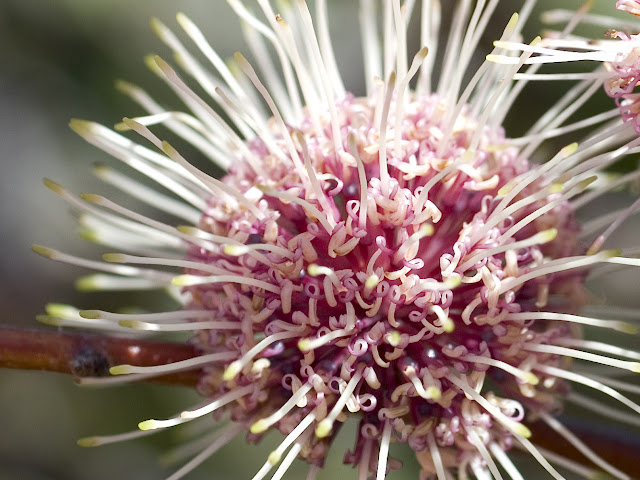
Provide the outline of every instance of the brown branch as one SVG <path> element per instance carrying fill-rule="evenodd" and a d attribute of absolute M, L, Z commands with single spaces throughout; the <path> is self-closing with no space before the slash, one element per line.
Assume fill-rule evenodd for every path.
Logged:
<path fill-rule="evenodd" d="M 129 364 L 139 366 L 161 365 L 194 357 L 197 353 L 191 345 L 178 343 L 152 341 L 144 339 L 135 339 L 83 333 L 73 333 L 35 329 L 24 329 L 0 326 L 0 367 L 27 370 L 42 370 L 69 374 L 75 377 L 97 377 L 109 375 L 109 367 L 121 364 Z M 156 383 L 194 387 L 197 383 L 199 370 L 155 377 L 147 381 Z"/>

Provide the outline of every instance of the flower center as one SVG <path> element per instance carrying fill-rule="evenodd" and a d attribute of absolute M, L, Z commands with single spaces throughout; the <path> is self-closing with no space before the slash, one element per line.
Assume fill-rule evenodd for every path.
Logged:
<path fill-rule="evenodd" d="M 223 182 L 244 194 L 232 209 L 228 198 L 212 198 L 199 227 L 215 238 L 229 239 L 217 249 L 193 249 L 190 257 L 229 277 L 224 284 L 197 277 L 188 288 L 196 307 L 212 311 L 218 320 L 237 322 L 238 329 L 200 332 L 196 340 L 205 353 L 236 352 L 236 359 L 227 364 L 222 381 L 213 374 L 202 381 L 201 392 L 207 395 L 241 386 L 254 386 L 255 391 L 233 415 L 252 423 L 252 433 L 260 434 L 273 425 L 289 435 L 301 421 L 316 422 L 317 448 L 301 453 L 311 460 L 323 459 L 326 442 L 345 418 L 344 410 L 363 412 L 361 429 L 372 438 L 385 438 L 385 429 L 393 428 L 418 451 L 426 449 L 433 431 L 440 445 L 468 444 L 468 431 L 478 426 L 504 443 L 514 434 L 527 436 L 528 430 L 521 423 L 525 407 L 554 408 L 549 396 L 538 395 L 534 387 L 540 379 L 530 371 L 540 365 L 557 366 L 557 355 L 536 347 L 576 333 L 552 315 L 574 311 L 581 303 L 582 275 L 566 269 L 561 259 L 576 255 L 576 226 L 565 196 L 587 186 L 584 182 L 551 183 L 545 172 L 554 164 L 532 165 L 509 146 L 502 129 L 479 125 L 468 107 L 453 116 L 435 95 L 381 106 L 389 111 L 386 129 L 380 129 L 381 103 L 375 99 L 347 97 L 336 105 L 340 137 L 336 139 L 327 119 L 309 117 L 286 138 L 275 127 L 271 136 L 246 145 L 252 160 L 233 165 Z M 358 444 L 351 460 L 356 462 L 366 445 Z M 290 157 L 275 158 L 274 151 L 290 151 Z"/>

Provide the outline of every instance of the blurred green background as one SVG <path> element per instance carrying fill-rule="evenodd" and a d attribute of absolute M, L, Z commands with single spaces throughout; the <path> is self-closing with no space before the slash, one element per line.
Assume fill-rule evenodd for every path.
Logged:
<path fill-rule="evenodd" d="M 93 162 L 117 163 L 76 136 L 67 126 L 70 117 L 87 118 L 111 126 L 125 115 L 134 116 L 142 111 L 113 88 L 115 78 L 122 78 L 143 86 L 155 98 L 177 106 L 169 90 L 142 64 L 143 55 L 156 52 L 170 60 L 170 54 L 149 28 L 149 18 L 155 15 L 177 31 L 175 12 L 183 11 L 198 23 L 223 59 L 237 50 L 246 51 L 237 20 L 224 1 L 198 0 L 110 1 L 64 0 L 1 0 L 0 5 L 0 269 L 0 309 L 4 323 L 35 327 L 35 315 L 42 312 L 45 302 L 59 301 L 85 308 L 114 308 L 152 300 L 150 296 L 140 299 L 125 296 L 78 293 L 73 287 L 74 278 L 87 272 L 45 260 L 31 252 L 30 243 L 40 243 L 74 253 L 96 256 L 99 250 L 79 240 L 66 204 L 42 186 L 41 177 L 50 177 L 76 192 L 110 192 L 90 175 Z M 86 435 L 116 433 L 133 429 L 140 420 L 165 417 L 197 401 L 193 393 L 174 388 L 141 385 L 108 389 L 77 388 L 68 377 L 36 372 L 0 371 L 0 480 L 160 479 L 172 471 L 158 465 L 159 454 L 180 440 L 178 432 L 167 432 L 151 439 L 93 449 L 76 448 L 75 439 Z M 364 91 L 357 24 L 357 1 L 329 0 L 331 29 L 346 86 L 359 95 Z M 264 447 L 245 446 L 240 442 L 220 453 L 187 478 L 192 479 L 252 478 L 277 439 L 274 434 Z M 518 132 L 556 98 L 553 84 L 538 86 L 536 99 L 525 104 L 509 122 L 508 131 Z M 353 442 L 353 430 L 345 429 L 321 479 L 355 477 L 355 473 L 340 465 L 343 451 Z M 480 61 L 520 1 L 503 1 L 478 55 Z M 416 479 L 418 467 L 404 449 L 392 447 L 392 454 L 404 458 L 406 468 L 389 476 L 391 480 Z M 605 295 L 613 301 L 628 300 L 628 277 L 610 279 Z M 560 2 L 542 1 L 524 36 L 531 39 L 539 30 L 538 13 Z M 613 1 L 597 0 L 597 9 L 611 13 Z M 286 478 L 303 478 L 303 467 L 290 473 Z M 582 2 L 566 0 L 561 6 L 575 8 Z M 602 29 L 596 29 L 592 35 L 602 37 Z M 626 235 L 632 238 L 637 230 L 628 230 Z M 410 53 L 419 48 L 415 40 Z"/>

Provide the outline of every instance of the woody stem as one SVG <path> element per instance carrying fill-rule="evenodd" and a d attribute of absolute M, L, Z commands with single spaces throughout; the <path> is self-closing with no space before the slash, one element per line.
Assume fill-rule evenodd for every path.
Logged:
<path fill-rule="evenodd" d="M 192 345 L 181 343 L 164 342 L 82 333 L 73 333 L 35 329 L 26 329 L 0 326 L 0 367 L 28 370 L 43 370 L 68 374 L 79 377 L 106 376 L 111 365 L 130 364 L 140 366 L 160 365 L 187 359 L 197 355 Z M 147 380 L 154 383 L 195 387 L 199 372 L 195 370 L 157 377 Z"/>

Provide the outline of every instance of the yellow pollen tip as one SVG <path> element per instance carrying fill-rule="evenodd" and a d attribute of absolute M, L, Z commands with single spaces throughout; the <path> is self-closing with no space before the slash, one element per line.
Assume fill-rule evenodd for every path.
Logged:
<path fill-rule="evenodd" d="M 524 380 L 531 385 L 536 385 L 539 383 L 539 379 L 535 374 L 528 372 L 523 376 Z"/>
<path fill-rule="evenodd" d="M 598 252 L 599 246 L 594 244 L 587 250 L 586 255 L 589 256 L 595 255 Z"/>
<path fill-rule="evenodd" d="M 621 332 L 634 335 L 638 333 L 638 327 L 635 326 L 631 324 L 624 322 L 618 322 L 616 329 L 617 330 Z"/>
<path fill-rule="evenodd" d="M 436 401 L 440 399 L 442 393 L 440 389 L 434 386 L 431 386 L 426 389 L 426 393 L 428 397 Z"/>
<path fill-rule="evenodd" d="M 81 447 L 92 447 L 99 446 L 101 442 L 99 440 L 97 437 L 85 437 L 77 440 L 77 445 Z"/>
<path fill-rule="evenodd" d="M 300 351 L 305 352 L 309 351 L 311 348 L 312 344 L 310 339 L 304 338 L 300 340 L 299 340 L 298 344 L 297 344 Z"/>
<path fill-rule="evenodd" d="M 82 136 L 91 133 L 92 125 L 93 127 L 93 122 L 85 120 L 75 118 L 70 120 L 69 126 L 73 131 Z"/>
<path fill-rule="evenodd" d="M 178 154 L 177 150 L 170 144 L 166 141 L 162 141 L 162 148 L 165 153 L 170 156 L 174 156 Z"/>
<path fill-rule="evenodd" d="M 259 434 L 264 432 L 268 429 L 270 425 L 263 419 L 261 419 L 252 424 L 250 428 L 250 432 L 254 434 Z"/>
<path fill-rule="evenodd" d="M 428 223 L 427 224 L 423 224 L 420 229 L 419 232 L 422 236 L 432 236 L 434 232 L 434 228 L 432 224 Z"/>
<path fill-rule="evenodd" d="M 32 250 L 36 253 L 44 257 L 48 258 L 53 259 L 55 254 L 55 251 L 47 247 L 40 245 L 35 244 L 33 245 L 32 246 Z"/>
<path fill-rule="evenodd" d="M 61 185 L 47 178 L 44 178 L 43 181 L 44 185 L 48 188 L 54 192 L 58 194 L 62 194 L 65 190 Z"/>
<path fill-rule="evenodd" d="M 513 432 L 526 438 L 530 438 L 532 434 L 529 428 L 522 424 L 513 422 L 510 427 Z"/>
<path fill-rule="evenodd" d="M 373 274 L 366 279 L 365 284 L 365 288 L 371 289 L 376 287 L 381 279 L 375 274 Z"/>
<path fill-rule="evenodd" d="M 124 258 L 125 258 L 123 254 L 115 253 L 104 253 L 102 256 L 103 260 L 107 262 L 114 263 L 120 263 L 124 262 Z"/>
<path fill-rule="evenodd" d="M 519 14 L 517 13 L 513 13 L 505 29 L 510 31 L 514 30 L 516 26 L 519 19 Z"/>
<path fill-rule="evenodd" d="M 562 183 L 552 183 L 554 184 L 550 185 L 548 189 L 550 194 L 557 194 L 562 192 L 564 188 L 564 184 Z"/>
<path fill-rule="evenodd" d="M 316 264 L 309 264 L 306 269 L 307 273 L 313 277 L 320 275 L 319 269 L 321 268 Z"/>
<path fill-rule="evenodd" d="M 85 193 L 79 194 L 82 199 L 88 202 L 93 203 L 99 204 L 102 200 L 103 197 L 99 195 L 95 194 Z"/>
<path fill-rule="evenodd" d="M 505 196 L 511 192 L 515 186 L 515 182 L 508 182 L 508 183 L 502 186 L 498 191 L 498 196 Z"/>
<path fill-rule="evenodd" d="M 83 239 L 83 240 L 95 243 L 97 243 L 97 242 L 99 238 L 98 232 L 94 230 L 89 228 L 81 228 L 77 233 L 79 238 Z"/>
<path fill-rule="evenodd" d="M 447 278 L 444 283 L 447 288 L 452 289 L 458 287 L 462 282 L 462 278 L 458 275 Z"/>
<path fill-rule="evenodd" d="M 225 245 L 224 246 L 223 251 L 226 255 L 233 256 L 240 256 L 246 254 L 249 250 L 248 246 L 242 245 L 233 245 L 227 244 Z"/>
<path fill-rule="evenodd" d="M 538 236 L 540 243 L 547 243 L 553 240 L 557 237 L 558 231 L 556 228 L 550 228 L 552 229 L 545 230 L 539 233 Z"/>
<path fill-rule="evenodd" d="M 394 330 L 386 334 L 385 337 L 386 341 L 392 346 L 395 347 L 399 345 L 401 340 L 401 334 L 397 331 Z"/>
<path fill-rule="evenodd" d="M 227 381 L 231 380 L 236 377 L 241 370 L 242 370 L 242 366 L 239 361 L 234 361 L 226 368 L 223 374 L 223 380 Z"/>
<path fill-rule="evenodd" d="M 640 373 L 640 363 L 638 362 L 636 362 L 631 365 L 630 370 L 635 373 Z"/>
<path fill-rule="evenodd" d="M 48 315 L 36 315 L 36 320 L 40 323 L 51 326 L 61 326 L 62 322 L 60 318 Z"/>
<path fill-rule="evenodd" d="M 112 375 L 122 375 L 130 373 L 130 365 L 117 365 L 109 368 L 109 373 Z"/>
<path fill-rule="evenodd" d="M 455 325 L 453 321 L 449 318 L 448 318 L 444 321 L 443 326 L 444 330 L 446 333 L 450 333 L 454 331 L 455 327 Z"/>
<path fill-rule="evenodd" d="M 79 278 L 75 281 L 75 288 L 80 291 L 92 291 L 96 290 L 98 286 L 96 282 L 95 275 L 86 275 L 88 276 L 83 276 Z"/>
<path fill-rule="evenodd" d="M 102 178 L 109 174 L 111 171 L 111 169 L 105 165 L 101 164 L 98 164 L 93 167 L 93 170 L 94 174 L 100 178 Z"/>
<path fill-rule="evenodd" d="M 281 458 L 281 454 L 276 451 L 272 451 L 268 456 L 268 461 L 271 465 L 275 465 L 278 464 Z"/>
<path fill-rule="evenodd" d="M 144 62 L 147 67 L 154 73 L 158 75 L 162 73 L 161 69 L 159 68 L 155 60 L 155 56 L 153 55 L 146 55 L 144 58 Z"/>
<path fill-rule="evenodd" d="M 566 146 L 561 149 L 561 152 L 563 156 L 567 157 L 571 155 L 577 151 L 579 145 L 577 141 Z"/>
<path fill-rule="evenodd" d="M 588 187 L 598 179 L 597 175 L 593 175 L 578 183 L 578 188 L 581 190 L 587 189 Z"/>
<path fill-rule="evenodd" d="M 145 329 L 141 326 L 142 324 L 143 323 L 135 320 L 120 320 L 119 322 L 118 320 L 118 325 L 125 328 L 136 329 Z"/>
<path fill-rule="evenodd" d="M 152 29 L 159 37 L 162 37 L 166 29 L 165 25 L 157 18 L 156 17 L 152 17 L 149 22 Z"/>
<path fill-rule="evenodd" d="M 612 478 L 611 476 L 605 473 L 597 471 L 595 471 L 588 474 L 587 478 L 591 480 L 611 480 Z"/>
<path fill-rule="evenodd" d="M 197 228 L 191 226 L 185 225 L 180 225 L 175 228 L 180 232 L 186 234 L 191 235 L 195 234 L 198 230 Z"/>
<path fill-rule="evenodd" d="M 176 15 L 176 19 L 179 25 L 184 29 L 188 28 L 191 26 L 193 26 L 193 22 L 182 12 L 178 12 Z"/>
<path fill-rule="evenodd" d="M 45 305 L 45 310 L 48 315 L 54 316 L 58 316 L 62 317 L 77 313 L 76 309 L 69 305 L 58 303 L 49 303 Z"/>
<path fill-rule="evenodd" d="M 144 421 L 143 421 L 138 424 L 138 428 L 143 431 L 153 430 L 157 428 L 157 421 L 152 419 Z"/>
<path fill-rule="evenodd" d="M 173 278 L 172 277 L 171 283 L 176 286 L 186 286 L 190 284 L 191 284 L 191 275 L 179 275 Z"/>
<path fill-rule="evenodd" d="M 325 417 L 317 426 L 315 432 L 316 437 L 320 438 L 324 438 L 330 434 L 332 430 L 333 422 L 329 419 Z"/>
<path fill-rule="evenodd" d="M 611 250 L 606 250 L 601 252 L 602 256 L 606 258 L 609 258 L 618 257 L 622 255 L 622 250 L 620 249 L 609 249 Z"/>
<path fill-rule="evenodd" d="M 97 310 L 81 310 L 78 312 L 81 317 L 87 319 L 97 319 L 101 318 L 100 312 Z"/>

